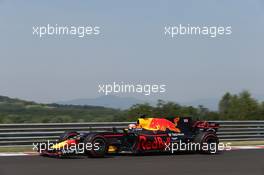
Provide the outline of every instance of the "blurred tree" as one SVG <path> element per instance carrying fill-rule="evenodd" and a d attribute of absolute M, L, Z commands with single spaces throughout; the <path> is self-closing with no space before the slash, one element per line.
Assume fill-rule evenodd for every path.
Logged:
<path fill-rule="evenodd" d="M 254 99 L 248 91 L 243 91 L 238 95 L 231 95 L 230 93 L 226 93 L 222 98 L 219 103 L 219 114 L 222 120 L 223 119 L 242 119 L 240 120 L 248 119 L 246 120 L 254 119 L 258 119 L 257 115 L 261 109 L 260 105 L 258 104 L 257 100 Z"/>
<path fill-rule="evenodd" d="M 224 117 L 228 115 L 229 111 L 228 111 L 231 105 L 232 96 L 228 91 L 222 98 L 219 103 L 219 114 L 223 116 Z"/>
<path fill-rule="evenodd" d="M 128 119 L 129 121 L 133 121 L 137 119 L 139 116 L 143 114 L 150 117 L 151 116 L 153 115 L 153 107 L 148 103 L 144 103 L 146 104 L 137 104 L 132 106 L 128 111 Z"/>

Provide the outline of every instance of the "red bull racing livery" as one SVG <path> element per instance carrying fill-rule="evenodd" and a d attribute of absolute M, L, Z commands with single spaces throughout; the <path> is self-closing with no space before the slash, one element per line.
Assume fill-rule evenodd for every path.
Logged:
<path fill-rule="evenodd" d="M 139 154 L 157 152 L 170 152 L 173 144 L 184 143 L 214 144 L 218 144 L 218 138 L 216 134 L 219 125 L 215 123 L 203 121 L 192 121 L 192 119 L 188 117 L 177 117 L 172 119 L 160 118 L 139 118 L 136 124 L 133 124 L 119 132 L 114 127 L 112 132 L 76 132 L 74 131 L 66 132 L 60 136 L 59 142 L 53 143 L 39 144 L 39 151 L 42 156 L 55 156 L 59 157 L 73 155 L 87 155 L 91 157 L 102 157 L 114 153 L 118 154 L 121 153 L 126 153 Z M 206 151 L 198 150 L 203 152 L 211 153 L 210 149 Z"/>

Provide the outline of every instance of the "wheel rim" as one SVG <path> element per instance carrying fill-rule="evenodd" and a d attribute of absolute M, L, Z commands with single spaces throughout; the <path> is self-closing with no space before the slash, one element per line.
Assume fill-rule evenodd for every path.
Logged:
<path fill-rule="evenodd" d="M 206 144 L 207 143 L 209 148 L 208 152 L 213 153 L 213 151 L 217 152 L 218 148 L 217 150 L 218 144 L 218 143 L 217 139 L 213 138 L 209 138 L 206 140 Z"/>

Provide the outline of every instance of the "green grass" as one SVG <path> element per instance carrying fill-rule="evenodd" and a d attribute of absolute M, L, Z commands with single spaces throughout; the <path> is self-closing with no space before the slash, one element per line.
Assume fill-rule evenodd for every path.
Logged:
<path fill-rule="evenodd" d="M 16 147 L 12 146 L 13 147 L 0 147 L 0 152 L 33 152 L 32 148 L 34 147 L 30 146 L 20 146 Z"/>

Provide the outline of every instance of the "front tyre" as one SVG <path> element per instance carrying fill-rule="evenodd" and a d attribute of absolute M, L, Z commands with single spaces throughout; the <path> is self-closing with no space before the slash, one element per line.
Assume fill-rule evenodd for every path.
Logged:
<path fill-rule="evenodd" d="M 84 142 L 86 146 L 87 145 L 89 145 L 93 146 L 88 149 L 86 149 L 86 153 L 87 153 L 89 157 L 96 158 L 106 157 L 105 156 L 106 152 L 107 154 L 107 150 L 108 148 L 107 143 L 104 137 L 100 136 L 95 136 L 93 137 L 90 136 L 86 137 Z"/>

